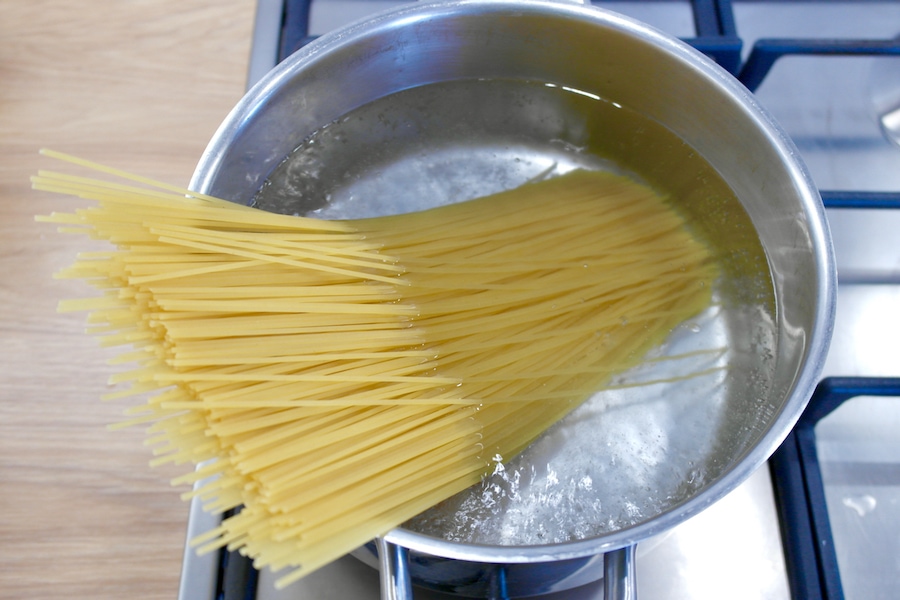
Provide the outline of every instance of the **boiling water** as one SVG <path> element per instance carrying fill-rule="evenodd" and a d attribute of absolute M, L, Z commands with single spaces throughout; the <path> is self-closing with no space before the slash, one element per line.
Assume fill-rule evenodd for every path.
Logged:
<path fill-rule="evenodd" d="M 685 356 L 677 361 L 651 362 L 616 379 L 612 389 L 599 393 L 543 434 L 519 456 L 504 464 L 497 455 L 493 473 L 477 486 L 459 494 L 413 519 L 406 527 L 455 541 L 507 545 L 528 545 L 554 543 L 590 537 L 636 524 L 695 494 L 707 483 L 706 458 L 715 448 L 710 432 L 715 426 L 707 401 L 724 384 L 727 336 L 717 318 L 719 309 L 713 308 L 675 330 L 666 344 L 664 354 Z M 677 382 L 648 383 L 666 378 L 703 373 Z"/>
<path fill-rule="evenodd" d="M 636 157 L 652 160 L 648 153 L 665 156 L 674 140 L 649 139 L 647 126 L 631 123 L 637 115 L 610 103 L 549 84 L 481 80 L 435 84 L 415 88 L 369 103 L 318 130 L 306 140 L 270 175 L 255 198 L 257 207 L 286 214 L 308 214 L 325 218 L 359 218 L 428 208 L 513 188 L 531 179 L 566 172 L 574 168 L 643 171 L 630 163 Z M 608 160 L 604 156 L 623 156 L 626 145 L 642 149 L 626 159 Z"/>
<path fill-rule="evenodd" d="M 454 541 L 506 545 L 546 544 L 593 537 L 642 522 L 681 504 L 726 470 L 762 434 L 755 425 L 775 409 L 767 399 L 775 351 L 772 289 L 765 257 L 754 229 L 736 197 L 710 164 L 664 127 L 624 107 L 586 92 L 548 83 L 499 80 L 439 83 L 407 90 L 362 106 L 310 136 L 271 174 L 254 199 L 255 205 L 268 211 L 332 219 L 361 218 L 417 210 L 478 197 L 579 168 L 609 170 L 630 175 L 669 196 L 697 234 L 713 247 L 723 275 L 717 285 L 715 306 L 673 331 L 669 340 L 655 352 L 656 359 L 616 379 L 616 388 L 600 392 L 547 432 L 518 457 L 493 456 L 493 475 L 405 524 L 406 528 Z"/>

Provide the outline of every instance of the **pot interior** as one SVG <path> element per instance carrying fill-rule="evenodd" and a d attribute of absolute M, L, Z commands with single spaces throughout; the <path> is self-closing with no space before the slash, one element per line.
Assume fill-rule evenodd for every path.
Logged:
<path fill-rule="evenodd" d="M 285 62 L 250 92 L 216 134 L 197 170 L 193 184 L 199 191 L 270 210 L 332 218 L 355 218 L 413 210 L 475 197 L 576 168 L 605 169 L 626 173 L 668 195 L 715 252 L 723 273 L 712 308 L 676 329 L 657 355 L 681 359 L 654 361 L 616 380 L 621 387 L 597 394 L 511 462 L 501 463 L 485 482 L 450 499 L 392 533 L 393 541 L 421 550 L 461 558 L 522 562 L 598 552 L 662 532 L 733 488 L 768 457 L 799 416 L 824 353 L 833 292 L 827 238 L 814 190 L 777 129 L 740 86 L 689 48 L 629 20 L 599 10 L 550 2 L 462 2 L 405 7 L 323 38 Z"/>

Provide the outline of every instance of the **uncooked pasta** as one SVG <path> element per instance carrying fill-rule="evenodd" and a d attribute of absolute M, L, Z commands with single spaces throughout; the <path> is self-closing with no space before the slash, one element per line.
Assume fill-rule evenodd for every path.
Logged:
<path fill-rule="evenodd" d="M 289 569 L 278 585 L 287 585 L 479 480 L 493 468 L 495 455 L 510 459 L 549 427 L 665 340 L 673 328 L 709 306 L 716 270 L 710 255 L 663 197 L 623 176 L 579 170 L 499 194 L 421 212 L 353 221 L 327 221 L 273 214 L 101 168 L 132 183 L 115 183 L 42 171 L 34 180 L 34 187 L 91 199 L 90 207 L 38 218 L 113 244 L 109 251 L 84 253 L 59 276 L 83 279 L 101 290 L 98 296 L 61 302 L 61 310 L 89 310 L 88 329 L 105 344 L 130 347 L 117 362 L 134 364 L 113 379 L 124 386 L 109 398 L 141 397 L 145 402 L 129 412 L 125 424 L 146 423 L 158 464 L 173 462 L 190 466 L 176 484 L 202 483 L 184 497 L 199 497 L 211 512 L 243 509 L 194 542 L 203 552 L 228 547 L 252 557 L 257 568 Z M 102 167 L 55 153 L 48 154 L 89 167 Z"/>

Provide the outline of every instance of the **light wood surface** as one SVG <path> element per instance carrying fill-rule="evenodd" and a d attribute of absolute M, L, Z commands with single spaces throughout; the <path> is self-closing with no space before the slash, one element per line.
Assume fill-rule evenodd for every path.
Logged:
<path fill-rule="evenodd" d="M 91 294 L 80 282 L 53 280 L 52 274 L 69 263 L 85 243 L 80 237 L 57 234 L 53 226 L 33 222 L 34 214 L 72 209 L 79 203 L 30 190 L 29 176 L 41 168 L 59 167 L 36 153 L 40 147 L 49 147 L 185 186 L 203 148 L 244 89 L 255 7 L 254 0 L 0 0 L 0 337 L 0 599 L 73 598 L 175 598 L 179 581 L 188 506 L 167 481 L 180 470 L 151 470 L 141 428 L 108 432 L 106 425 L 118 421 L 126 405 L 99 401 L 113 368 L 104 363 L 111 354 L 83 333 L 84 314 L 56 314 L 57 300 Z"/>

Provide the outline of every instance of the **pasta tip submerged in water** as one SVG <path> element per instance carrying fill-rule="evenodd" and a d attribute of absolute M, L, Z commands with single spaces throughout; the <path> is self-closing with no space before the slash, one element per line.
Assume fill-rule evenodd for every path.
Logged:
<path fill-rule="evenodd" d="M 285 586 L 478 481 L 494 467 L 493 456 L 511 457 L 618 374 L 635 365 L 677 325 L 709 306 L 716 270 L 707 248 L 689 234 L 682 219 L 653 190 L 608 173 L 578 171 L 500 194 L 422 212 L 354 221 L 326 221 L 277 215 L 159 184 L 140 187 L 50 173 L 34 177 L 34 187 L 94 199 L 95 206 L 39 218 L 114 244 L 116 249 L 82 255 L 62 276 L 84 279 L 104 292 L 99 297 L 61 303 L 61 309 L 90 310 L 89 329 L 106 343 L 134 346 L 124 357 L 137 365 L 116 380 L 131 386 L 113 396 L 141 395 L 147 401 L 130 423 L 147 423 L 160 462 L 192 465 L 179 483 L 205 482 L 185 497 L 200 496 L 209 511 L 242 510 L 194 542 L 203 550 L 240 549 L 260 568 L 291 569 L 278 583 Z M 64 155 L 48 154 L 88 166 L 102 168 Z"/>

